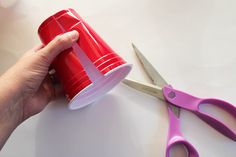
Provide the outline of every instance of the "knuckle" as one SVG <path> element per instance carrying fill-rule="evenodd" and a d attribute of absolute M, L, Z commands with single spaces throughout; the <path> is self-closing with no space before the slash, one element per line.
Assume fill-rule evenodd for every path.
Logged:
<path fill-rule="evenodd" d="M 51 63 L 51 59 L 49 58 L 47 54 L 43 53 L 42 53 L 38 56 L 40 56 L 41 63 L 43 63 L 47 64 L 47 65 Z"/>

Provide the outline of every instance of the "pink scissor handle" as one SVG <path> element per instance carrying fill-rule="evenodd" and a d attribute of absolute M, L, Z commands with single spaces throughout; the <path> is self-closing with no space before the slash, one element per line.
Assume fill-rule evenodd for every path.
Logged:
<path fill-rule="evenodd" d="M 208 98 L 210 99 L 203 99 L 195 97 L 191 95 L 175 89 L 169 86 L 165 86 L 163 89 L 163 93 L 167 101 L 175 105 L 193 112 L 195 114 L 201 119 L 211 126 L 224 135 L 229 138 L 235 141 L 236 141 L 236 134 L 235 130 L 232 129 L 221 121 L 204 112 L 200 111 L 199 107 L 200 105 L 205 103 L 209 103 L 216 106 L 225 111 L 233 117 L 235 117 L 234 118 L 236 122 L 236 107 L 231 104 L 222 100 L 214 99 Z"/>
<path fill-rule="evenodd" d="M 187 152 L 186 156 L 183 157 L 199 157 L 199 155 L 195 148 L 186 140 L 185 139 L 182 135 L 179 126 L 179 120 L 174 114 L 172 110 L 168 106 L 169 120 L 169 128 L 167 144 L 166 151 L 166 157 L 173 157 L 170 154 L 171 149 L 175 146 L 177 145 L 181 145 L 185 147 Z"/>

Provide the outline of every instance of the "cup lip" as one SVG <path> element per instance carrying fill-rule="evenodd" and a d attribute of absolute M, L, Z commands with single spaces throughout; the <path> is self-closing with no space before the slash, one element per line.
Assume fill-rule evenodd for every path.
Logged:
<path fill-rule="evenodd" d="M 98 99 L 105 95 L 107 93 L 112 89 L 127 76 L 130 72 L 132 68 L 132 64 L 126 63 L 125 63 L 113 69 L 105 74 L 104 75 L 105 77 L 111 75 L 112 73 L 116 73 L 117 71 L 122 69 L 125 68 L 127 69 L 127 72 L 122 74 L 120 78 L 114 82 L 112 83 L 115 83 L 106 89 L 109 89 L 102 94 L 100 96 L 91 98 L 91 100 L 87 101 L 89 100 L 80 100 L 80 102 L 82 101 L 82 104 L 76 105 L 74 104 L 79 97 L 81 96 L 81 94 L 83 95 L 88 92 L 89 92 L 90 88 L 92 87 L 93 83 L 86 87 L 78 93 L 70 100 L 68 105 L 68 109 L 73 110 L 81 109 L 81 108 L 85 107 L 94 102 Z M 112 79 L 113 81 L 115 80 L 113 79 Z M 100 79 L 99 77 L 98 80 Z M 86 97 L 85 99 L 87 99 Z"/>
<path fill-rule="evenodd" d="M 50 16 L 45 20 L 42 22 L 38 28 L 38 33 L 44 29 L 54 18 L 58 18 L 71 10 L 74 10 L 70 8 L 67 9 L 65 9 L 61 10 Z"/>

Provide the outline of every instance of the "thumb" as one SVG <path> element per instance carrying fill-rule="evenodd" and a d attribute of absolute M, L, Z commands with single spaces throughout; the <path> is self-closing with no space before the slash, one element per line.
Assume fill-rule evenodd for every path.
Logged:
<path fill-rule="evenodd" d="M 73 30 L 73 31 L 65 33 L 61 35 L 56 36 L 54 39 L 38 52 L 38 55 L 47 60 L 47 61 L 50 65 L 51 63 L 58 54 L 67 49 L 71 47 L 73 43 L 77 41 L 79 37 L 79 33 L 77 31 Z"/>

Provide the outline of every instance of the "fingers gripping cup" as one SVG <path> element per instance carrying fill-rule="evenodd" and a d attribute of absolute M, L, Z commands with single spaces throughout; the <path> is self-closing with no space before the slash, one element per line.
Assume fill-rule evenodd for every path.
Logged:
<path fill-rule="evenodd" d="M 78 109 L 87 105 L 93 102 L 97 99 L 105 94 L 109 91 L 127 76 L 131 69 L 131 65 L 127 63 L 111 49 L 87 23 L 72 9 L 63 10 L 51 16 L 42 23 L 38 29 L 38 33 L 41 40 L 45 45 L 47 44 L 58 35 L 70 31 L 75 30 L 79 32 L 80 36 L 78 41 L 73 44 L 72 48 L 66 50 L 58 55 L 52 63 L 52 67 L 55 69 L 56 73 L 62 84 L 67 97 L 69 101 L 69 109 Z"/>

